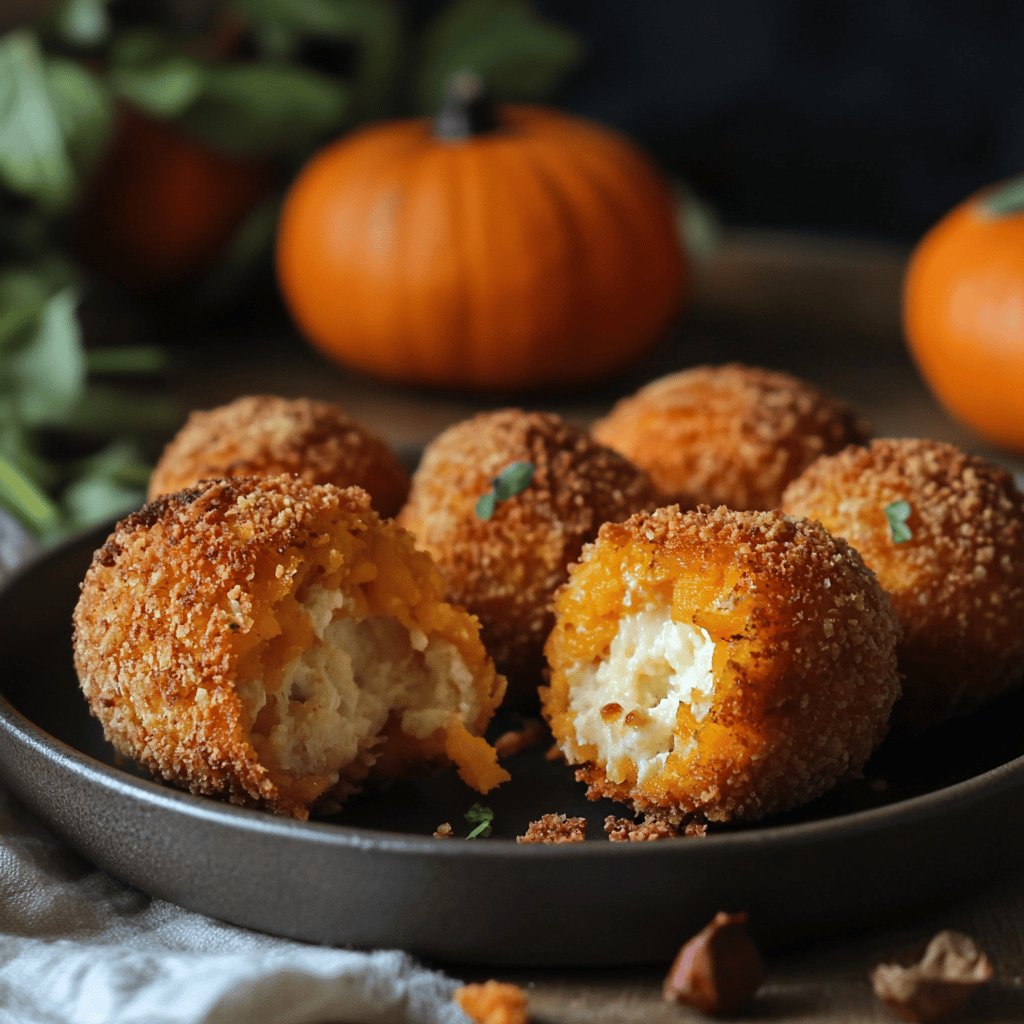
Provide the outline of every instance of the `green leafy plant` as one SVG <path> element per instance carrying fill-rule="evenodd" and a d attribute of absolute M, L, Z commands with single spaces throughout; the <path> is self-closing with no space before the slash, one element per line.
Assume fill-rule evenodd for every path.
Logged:
<path fill-rule="evenodd" d="M 484 75 L 499 100 L 538 100 L 549 94 L 582 57 L 581 45 L 569 32 L 542 19 L 527 0 L 453 0 L 424 22 L 414 0 L 218 0 L 185 4 L 147 0 L 65 0 L 44 7 L 46 16 L 0 36 L 0 502 L 40 536 L 50 539 L 140 502 L 148 469 L 139 440 L 146 430 L 165 431 L 173 416 L 166 405 L 139 391 L 137 377 L 160 369 L 162 356 L 151 348 L 96 348 L 97 338 L 84 336 L 78 306 L 93 286 L 88 273 L 69 256 L 70 225 L 118 130 L 118 107 L 129 106 L 220 153 L 261 161 L 277 169 L 280 184 L 324 142 L 365 121 L 434 112 L 441 84 L 452 70 L 466 68 Z M 235 287 L 271 249 L 278 202 L 273 194 L 254 207 L 223 251 L 226 259 L 207 278 L 213 289 Z"/>
<path fill-rule="evenodd" d="M 79 295 L 67 269 L 59 264 L 7 270 L 0 274 L 0 504 L 45 540 L 102 520 L 141 503 L 150 470 L 138 442 L 126 436 L 165 431 L 174 420 L 174 409 L 164 400 L 134 396 L 109 383 L 110 378 L 151 373 L 162 368 L 164 361 L 160 351 L 147 347 L 85 350 L 76 311 Z M 65 440 L 73 435 L 84 452 L 69 457 Z"/>

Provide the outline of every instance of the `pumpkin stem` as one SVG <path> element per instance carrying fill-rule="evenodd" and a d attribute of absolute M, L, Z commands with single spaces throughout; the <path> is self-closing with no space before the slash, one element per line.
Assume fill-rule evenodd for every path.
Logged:
<path fill-rule="evenodd" d="M 477 135 L 495 130 L 499 125 L 497 109 L 481 77 L 473 71 L 459 71 L 450 76 L 445 85 L 443 104 L 434 124 L 434 136 L 440 140 L 454 142 L 465 141 Z"/>

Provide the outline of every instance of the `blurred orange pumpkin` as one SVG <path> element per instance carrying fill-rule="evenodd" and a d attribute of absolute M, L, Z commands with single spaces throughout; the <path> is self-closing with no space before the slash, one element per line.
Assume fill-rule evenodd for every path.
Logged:
<path fill-rule="evenodd" d="M 178 283 L 213 262 L 251 209 L 273 188 L 274 180 L 269 167 L 262 162 L 222 154 L 186 135 L 172 123 L 157 120 L 127 105 L 122 109 L 112 146 L 83 202 L 77 229 L 80 250 L 90 264 L 130 287 L 143 290 Z"/>
<path fill-rule="evenodd" d="M 456 76 L 439 119 L 393 122 L 366 129 L 326 148 L 300 173 L 285 202 L 276 252 L 280 284 L 293 316 L 316 347 L 345 364 L 384 377 L 430 385 L 499 390 L 571 384 L 605 376 L 631 362 L 658 339 L 678 311 L 687 276 L 668 188 L 647 160 L 625 139 L 587 122 L 535 106 L 490 106 L 474 76 Z"/>
<path fill-rule="evenodd" d="M 922 239 L 911 258 L 904 284 L 904 322 L 909 344 L 922 374 L 945 409 L 982 436 L 999 445 L 1024 452 L 1024 177 L 982 192 L 957 206 Z"/>

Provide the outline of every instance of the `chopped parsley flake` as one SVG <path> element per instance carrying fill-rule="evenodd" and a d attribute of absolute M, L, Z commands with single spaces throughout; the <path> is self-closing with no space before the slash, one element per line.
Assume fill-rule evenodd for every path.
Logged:
<path fill-rule="evenodd" d="M 464 815 L 466 821 L 475 826 L 465 837 L 471 840 L 480 837 L 487 837 L 491 835 L 494 813 L 492 809 L 475 802 Z"/>
<path fill-rule="evenodd" d="M 889 527 L 892 543 L 897 544 L 909 541 L 912 537 L 912 532 L 907 524 L 912 511 L 911 505 L 905 499 L 900 499 L 887 505 L 884 510 Z"/>
<path fill-rule="evenodd" d="M 490 520 L 493 516 L 499 501 L 504 501 L 524 492 L 531 482 L 535 472 L 535 465 L 527 460 L 508 464 L 492 482 L 492 489 L 481 496 L 476 505 L 476 515 L 483 520 Z"/>

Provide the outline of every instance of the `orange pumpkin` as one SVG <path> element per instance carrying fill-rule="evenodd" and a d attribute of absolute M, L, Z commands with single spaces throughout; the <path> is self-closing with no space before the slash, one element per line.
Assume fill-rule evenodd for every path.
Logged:
<path fill-rule="evenodd" d="M 277 253 L 279 281 L 293 316 L 312 342 L 330 356 L 353 367 L 388 378 L 431 385 L 500 390 L 576 383 L 608 375 L 636 358 L 662 334 L 678 310 L 687 276 L 669 191 L 655 170 L 629 142 L 603 128 L 541 107 L 488 104 L 474 76 L 456 76 L 440 118 L 387 123 L 366 129 L 323 150 L 298 176 L 286 200 L 279 229 Z"/>
<path fill-rule="evenodd" d="M 909 344 L 923 376 L 946 409 L 989 441 L 1024 452 L 1024 177 L 981 193 L 960 204 L 924 237 L 911 258 L 904 285 L 904 322 Z"/>
<path fill-rule="evenodd" d="M 217 257 L 250 210 L 273 189 L 274 179 L 268 164 L 220 153 L 184 134 L 179 128 L 127 106 L 122 109 L 112 146 L 82 207 L 77 230 L 79 249 L 90 264 L 131 288 L 145 290 L 177 283 L 209 265 Z"/>

